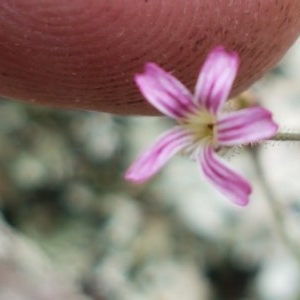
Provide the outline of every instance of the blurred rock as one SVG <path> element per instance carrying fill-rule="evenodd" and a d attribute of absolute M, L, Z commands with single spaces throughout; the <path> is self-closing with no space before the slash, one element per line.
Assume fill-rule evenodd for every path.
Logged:
<path fill-rule="evenodd" d="M 117 125 L 113 120 L 112 116 L 106 114 L 102 114 L 90 112 L 88 116 L 84 114 L 72 123 L 72 133 L 77 141 L 77 142 L 81 144 L 88 157 L 92 160 L 99 162 L 104 162 L 110 159 L 115 155 L 117 150 L 120 146 L 120 132 Z"/>
<path fill-rule="evenodd" d="M 300 271 L 297 262 L 293 259 L 285 254 L 278 252 L 273 252 L 264 262 L 256 280 L 257 291 L 259 296 L 260 297 L 265 300 L 295 300 L 299 299 L 300 288 L 299 284 L 300 278 Z"/>
<path fill-rule="evenodd" d="M 17 234 L 11 229 L 7 227 L 3 221 L 0 221 L 0 300 L 63 300 L 67 299 L 80 300 L 88 300 L 88 298 L 83 296 L 80 292 L 76 290 L 75 285 L 62 275 L 54 271 L 47 259 L 42 253 L 38 247 L 33 244 L 27 239 Z"/>

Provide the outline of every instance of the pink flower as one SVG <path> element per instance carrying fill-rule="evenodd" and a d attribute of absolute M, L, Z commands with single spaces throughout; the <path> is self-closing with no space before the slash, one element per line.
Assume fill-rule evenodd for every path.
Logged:
<path fill-rule="evenodd" d="M 127 180 L 139 183 L 148 179 L 161 169 L 161 168 L 173 155 L 182 150 L 187 151 L 195 157 L 207 179 L 224 195 L 236 204 L 244 206 L 248 203 L 251 187 L 248 181 L 242 176 L 231 168 L 215 154 L 223 147 L 228 147 L 260 141 L 271 137 L 277 133 L 279 127 L 274 122 L 269 111 L 261 107 L 253 107 L 227 113 L 221 110 L 229 94 L 238 70 L 239 58 L 236 52 L 226 52 L 223 47 L 217 47 L 208 55 L 197 80 L 194 97 L 185 86 L 174 77 L 153 63 L 146 63 L 143 73 L 135 75 L 135 81 L 141 92 L 150 103 L 165 115 L 176 120 L 179 124 L 158 138 L 154 145 L 140 156 L 127 171 L 125 176 Z"/>

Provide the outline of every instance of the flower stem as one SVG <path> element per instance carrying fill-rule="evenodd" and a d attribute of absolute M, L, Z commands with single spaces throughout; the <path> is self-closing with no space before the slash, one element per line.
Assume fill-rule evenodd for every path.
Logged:
<path fill-rule="evenodd" d="M 273 192 L 269 185 L 265 176 L 265 173 L 261 165 L 259 158 L 259 147 L 255 147 L 250 150 L 256 170 L 257 175 L 264 191 L 265 195 L 273 216 L 275 226 L 276 226 L 278 233 L 282 241 L 288 250 L 293 256 L 297 262 L 300 268 L 300 250 L 298 245 L 291 238 L 286 231 L 285 226 L 285 219 L 283 210 L 279 203 L 276 199 L 276 195 Z"/>
<path fill-rule="evenodd" d="M 300 133 L 283 133 L 279 132 L 274 136 L 267 140 L 276 141 L 299 141 L 300 143 Z"/>

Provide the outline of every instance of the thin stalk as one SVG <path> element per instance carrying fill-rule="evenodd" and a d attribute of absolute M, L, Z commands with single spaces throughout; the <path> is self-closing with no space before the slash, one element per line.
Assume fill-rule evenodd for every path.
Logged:
<path fill-rule="evenodd" d="M 284 222 L 284 214 L 282 209 L 279 203 L 276 199 L 276 197 L 268 183 L 266 178 L 265 173 L 261 165 L 259 158 L 259 146 L 254 148 L 250 149 L 256 171 L 256 175 L 260 182 L 264 192 L 273 216 L 274 223 L 278 232 L 280 237 L 284 243 L 284 244 L 289 251 L 294 257 L 297 261 L 300 268 L 300 251 L 299 247 L 290 237 L 287 233 L 285 229 Z"/>
<path fill-rule="evenodd" d="M 279 132 L 274 136 L 267 140 L 278 141 L 300 141 L 300 133 L 283 133 Z"/>

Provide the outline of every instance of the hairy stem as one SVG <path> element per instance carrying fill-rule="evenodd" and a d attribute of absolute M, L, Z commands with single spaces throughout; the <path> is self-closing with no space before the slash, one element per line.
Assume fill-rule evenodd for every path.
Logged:
<path fill-rule="evenodd" d="M 278 141 L 300 141 L 300 133 L 283 133 L 279 132 L 274 136 L 267 140 Z"/>

